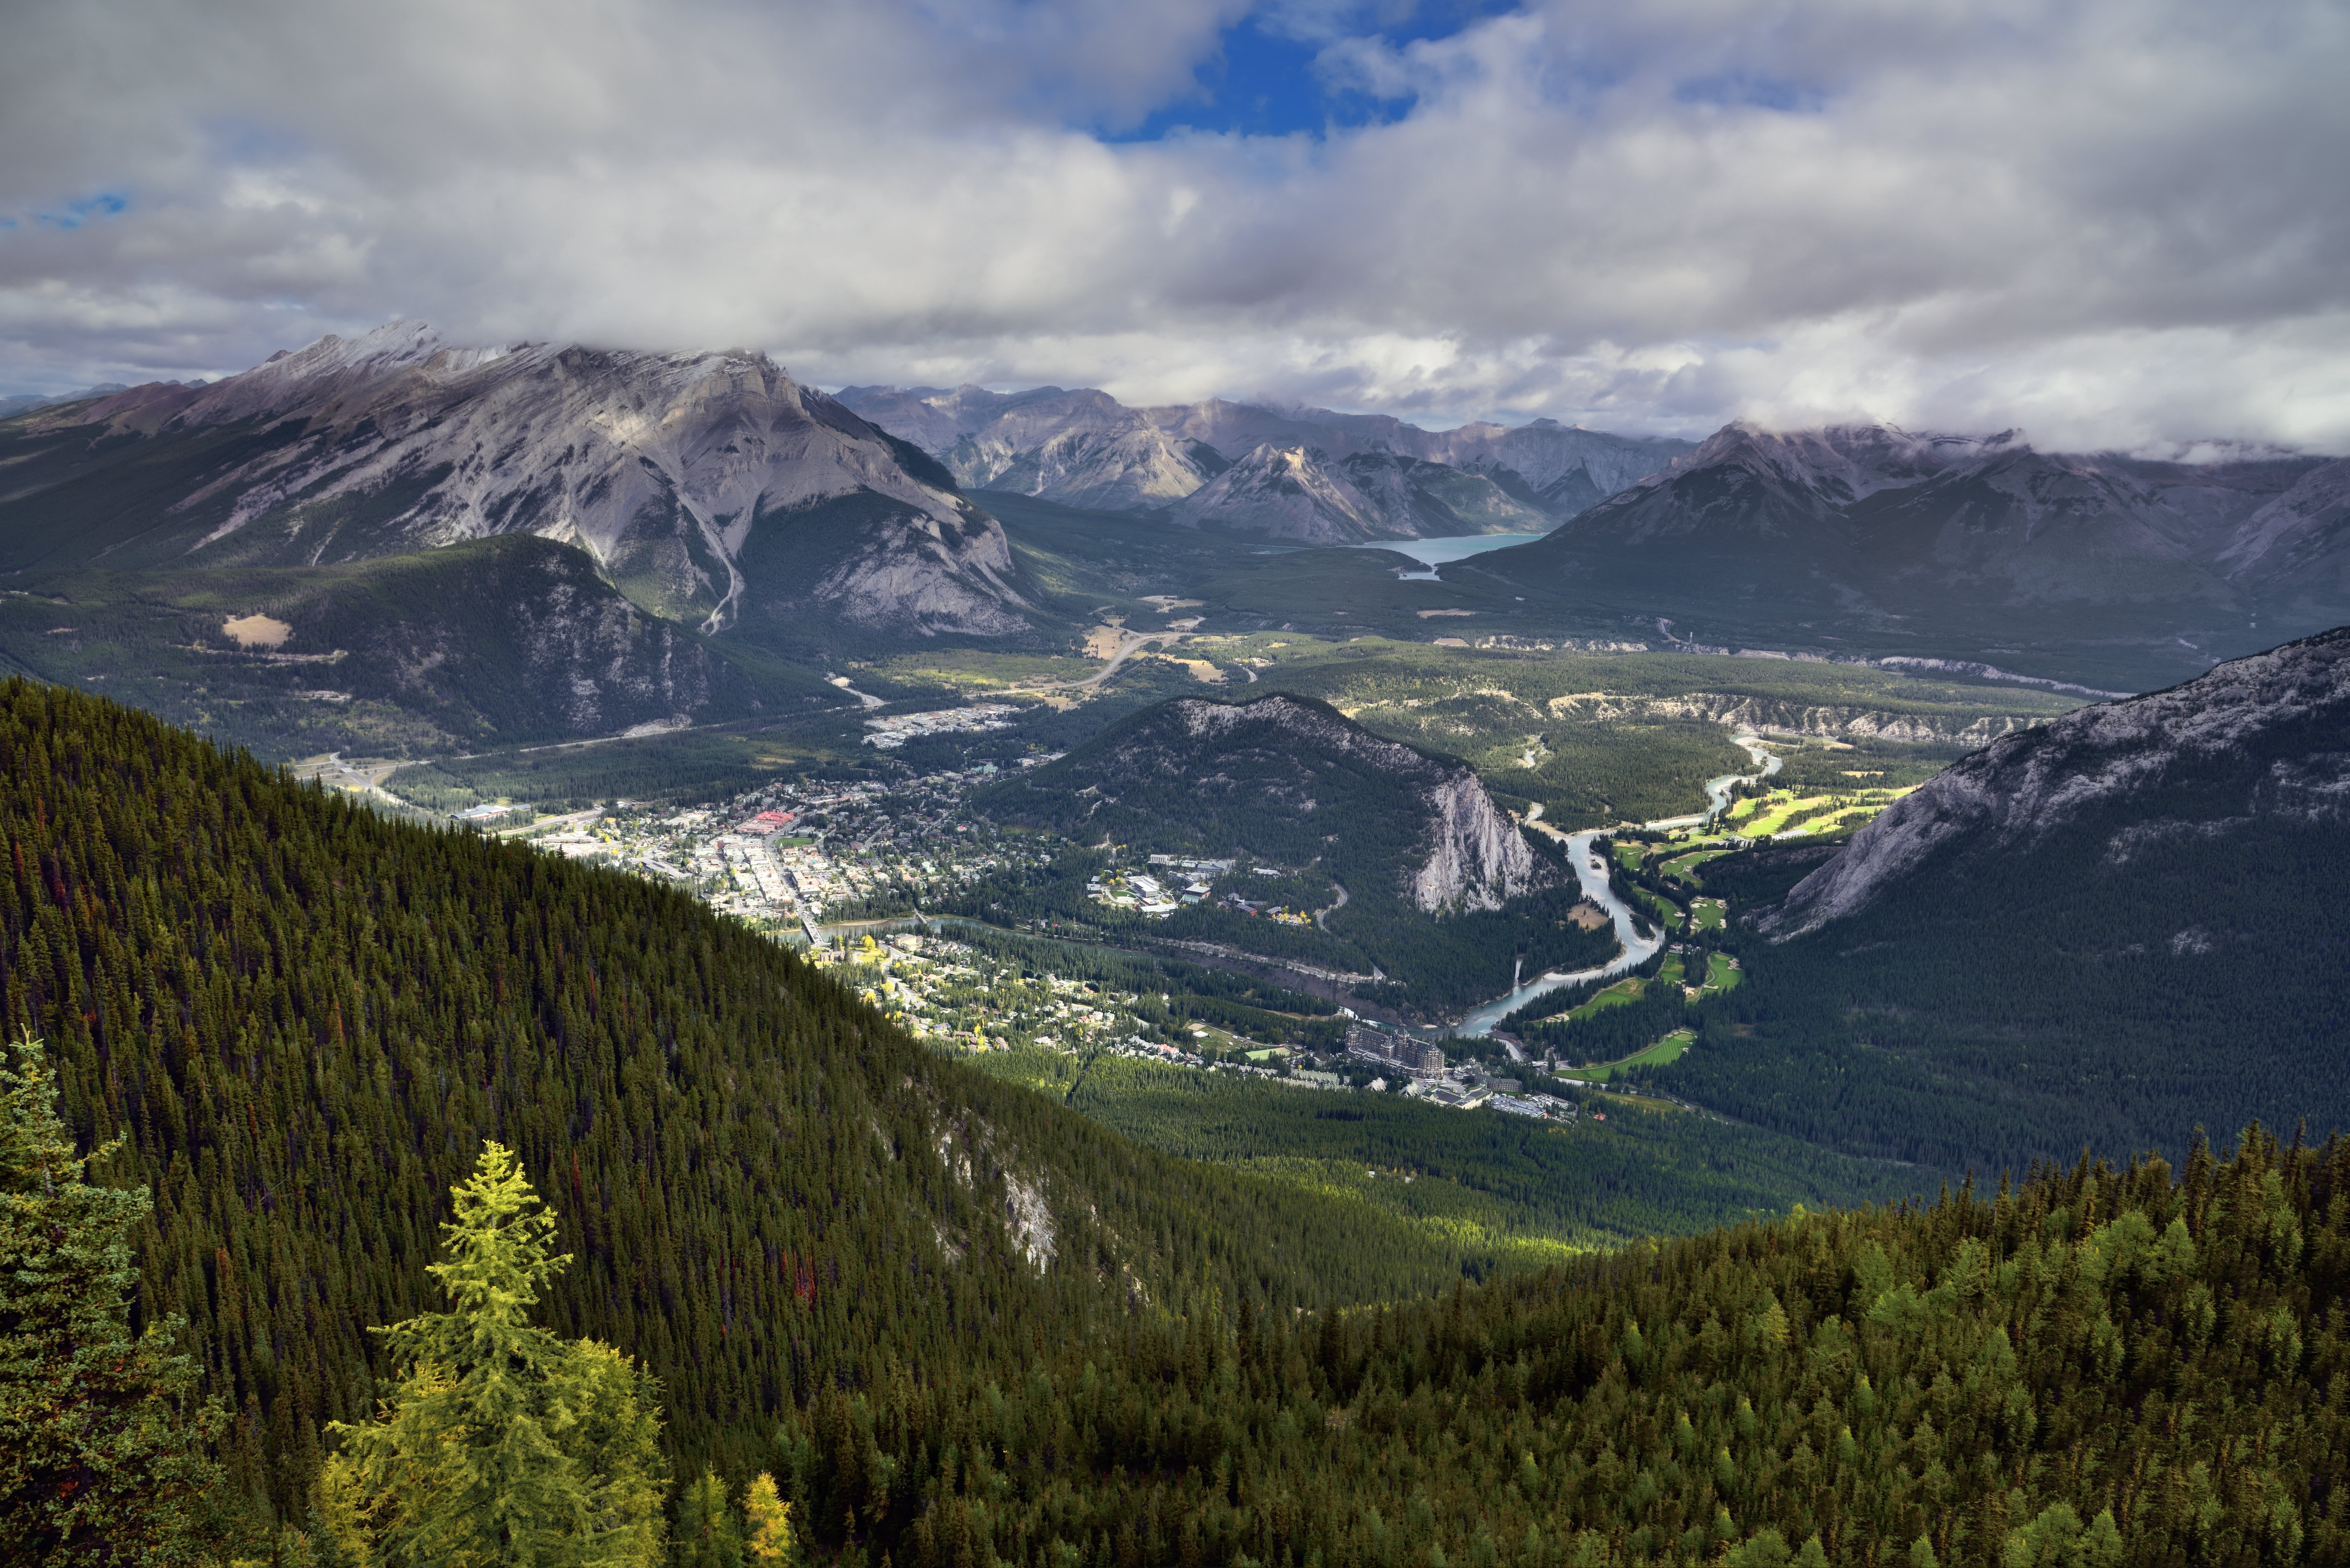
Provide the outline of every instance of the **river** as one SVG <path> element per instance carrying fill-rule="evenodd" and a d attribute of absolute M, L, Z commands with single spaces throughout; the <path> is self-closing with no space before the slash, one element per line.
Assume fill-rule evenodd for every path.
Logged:
<path fill-rule="evenodd" d="M 1614 897 L 1604 865 L 1595 868 L 1590 846 L 1602 833 L 1594 830 L 1564 836 L 1571 861 L 1586 896 L 1609 915 L 1623 950 L 1606 966 L 1567 973 L 1550 972 L 1516 987 L 1511 992 L 1470 1012 L 1451 1033 L 1470 1037 L 1485 1037 L 1509 1013 L 1548 992 L 1632 971 L 1655 955 L 1665 940 L 1662 932 L 1644 941 L 1637 936 L 1632 911 Z M 1729 806 L 1731 790 L 1739 784 L 1773 776 L 1780 770 L 1783 759 L 1765 750 L 1759 735 L 1742 732 L 1732 741 L 1756 762 L 1757 773 L 1718 776 L 1704 785 L 1710 806 L 1705 813 L 1645 824 L 1650 830 L 1705 826 Z M 1525 821 L 1530 828 L 1561 837 L 1540 822 L 1541 805 L 1532 807 Z"/>
<path fill-rule="evenodd" d="M 1760 737 L 1751 732 L 1733 736 L 1733 743 L 1746 750 L 1757 765 L 1756 773 L 1725 775 L 1708 781 L 1703 787 L 1710 804 L 1705 813 L 1644 823 L 1647 829 L 1662 830 L 1705 826 L 1730 805 L 1730 791 L 1738 784 L 1754 782 L 1774 775 L 1782 767 L 1783 759 L 1764 750 Z"/>
<path fill-rule="evenodd" d="M 1564 836 L 1569 858 L 1585 895 L 1609 916 L 1621 946 L 1618 955 L 1602 967 L 1570 972 L 1547 972 L 1517 987 L 1507 995 L 1473 1011 L 1450 1032 L 1455 1034 L 1474 1037 L 1488 1036 L 1502 1018 L 1527 1002 L 1551 992 L 1635 970 L 1657 953 L 1665 941 L 1661 930 L 1643 940 L 1638 933 L 1632 911 L 1614 896 L 1604 864 L 1595 866 L 1592 844 L 1604 835 L 1597 829 Z M 1535 818 L 1529 823 L 1543 831 Z"/>

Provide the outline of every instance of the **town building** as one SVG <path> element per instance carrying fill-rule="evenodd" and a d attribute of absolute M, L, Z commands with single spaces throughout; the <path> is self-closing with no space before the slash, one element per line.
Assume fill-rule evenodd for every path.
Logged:
<path fill-rule="evenodd" d="M 1438 1047 L 1407 1034 L 1391 1033 L 1357 1023 L 1349 1025 L 1345 1039 L 1347 1054 L 1398 1068 L 1412 1077 L 1427 1079 L 1441 1076 L 1445 1064 L 1442 1052 Z"/>

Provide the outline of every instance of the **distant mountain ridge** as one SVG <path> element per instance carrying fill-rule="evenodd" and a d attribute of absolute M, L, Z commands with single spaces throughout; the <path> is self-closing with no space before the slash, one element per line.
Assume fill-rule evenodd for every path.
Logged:
<path fill-rule="evenodd" d="M 402 553 L 501 533 L 529 532 L 585 548 L 614 583 L 649 609 L 711 629 L 788 639 L 796 618 L 814 617 L 868 628 L 998 637 L 1027 631 L 1029 599 L 1000 526 L 961 496 L 946 470 L 749 350 L 653 355 L 563 345 L 452 346 L 421 323 L 396 322 L 351 341 L 330 337 L 205 387 L 159 383 L 31 412 L 0 431 L 17 483 L 0 506 L 0 557 L 15 568 L 323 563 Z"/>
<path fill-rule="evenodd" d="M 1331 464 L 1305 448 L 1265 442 L 1170 508 L 1170 520 L 1191 526 L 1218 528 L 1313 544 L 1355 544 L 1390 538 L 1442 536 L 1507 531 L 1535 533 L 1548 529 L 1554 520 L 1515 499 L 1482 474 L 1390 453 L 1358 452 Z"/>
<path fill-rule="evenodd" d="M 2040 452 L 2014 430 L 1986 436 L 1915 433 L 1879 424 L 1777 432 L 1741 421 L 1564 523 L 1544 538 L 1452 569 L 1638 615 L 1735 627 L 1711 639 L 1775 636 L 1834 650 L 1898 636 L 1902 651 L 1989 661 L 2064 640 L 2140 669 L 2167 659 L 2169 680 L 2225 654 L 2350 618 L 2350 463 L 2313 455 L 2253 451 L 2205 462 Z"/>
<path fill-rule="evenodd" d="M 841 403 L 937 457 L 967 488 L 1001 490 L 1103 511 L 1161 512 L 1189 501 L 1182 520 L 1322 543 L 1339 536 L 1409 538 L 1446 532 L 1524 531 L 1544 527 L 1653 472 L 1691 444 L 1679 440 L 1617 436 L 1540 420 L 1518 428 L 1479 422 L 1430 432 L 1389 416 L 1344 414 L 1319 409 L 1284 410 L 1223 400 L 1133 409 L 1097 390 L 1045 387 L 1004 394 L 969 385 L 956 389 L 849 386 L 838 394 Z M 1290 451 L 1326 469 L 1370 456 L 1435 465 L 1472 479 L 1427 474 L 1416 488 L 1491 497 L 1444 514 L 1350 478 L 1367 495 L 1335 509 L 1305 533 L 1282 532 L 1302 514 L 1242 499 L 1227 511 L 1207 489 L 1232 466 L 1253 460 L 1266 469 Z"/>

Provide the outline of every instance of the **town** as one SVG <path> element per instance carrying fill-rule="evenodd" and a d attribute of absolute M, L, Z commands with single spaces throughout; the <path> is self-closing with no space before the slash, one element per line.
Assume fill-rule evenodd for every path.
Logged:
<path fill-rule="evenodd" d="M 1105 1053 L 1181 1068 L 1245 1075 L 1311 1091 L 1399 1094 L 1442 1107 L 1573 1121 L 1578 1103 L 1565 1095 L 1534 1092 L 1472 1056 L 1449 1062 L 1437 1044 L 1339 1014 L 1348 1023 L 1344 1043 L 1326 1051 L 1248 1038 L 1208 1022 L 1175 1020 L 1145 994 L 1037 971 L 1035 955 L 993 951 L 976 930 L 959 940 L 956 917 L 935 918 L 934 908 L 994 874 L 1045 868 L 1071 846 L 1045 834 L 1003 834 L 964 811 L 967 794 L 1003 775 L 995 763 L 882 781 L 802 778 L 681 811 L 626 801 L 495 830 L 553 852 L 668 882 L 839 973 L 859 996 L 919 1038 L 963 1053 L 1041 1050 L 1078 1056 Z M 1310 925 L 1312 913 L 1250 896 L 1253 877 L 1286 878 L 1279 867 L 1147 853 L 1134 869 L 1108 868 L 1087 883 L 1087 897 L 1107 907 L 1159 918 L 1206 898 L 1269 920 Z M 1035 754 L 1007 765 L 1016 770 L 1053 760 Z"/>

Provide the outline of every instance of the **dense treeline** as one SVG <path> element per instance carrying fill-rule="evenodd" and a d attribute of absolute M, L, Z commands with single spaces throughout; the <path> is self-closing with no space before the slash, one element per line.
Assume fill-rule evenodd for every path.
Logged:
<path fill-rule="evenodd" d="M 1582 1018 L 1562 1018 L 1529 1024 L 1521 1031 L 1528 1046 L 1557 1053 L 1561 1060 L 1571 1065 L 1615 1062 L 1630 1055 L 1681 1026 L 1690 1008 L 1680 983 L 1651 978 L 1630 1001 L 1602 1006 Z"/>
<path fill-rule="evenodd" d="M 2212 832 L 2167 831 L 2162 817 L 2194 821 L 2210 812 L 2189 777 L 2165 804 L 2129 804 L 2075 824 L 2025 850 L 1970 857 L 1947 851 L 1864 912 L 1789 942 L 1773 942 L 1740 922 L 1725 936 L 1744 960 L 1750 982 L 1705 1003 L 1704 1047 L 1659 1074 L 1677 1092 L 1737 1117 L 1848 1149 L 1940 1166 L 2018 1170 L 2034 1158 L 2154 1146 L 2177 1158 L 2199 1127 L 2308 1122 L 2320 1133 L 2350 1127 L 2350 1083 L 2340 1071 L 2343 1019 L 2350 1013 L 2350 931 L 2336 912 L 2350 875 L 2350 835 L 2327 818 L 2220 822 Z M 1731 898 L 1734 915 L 1752 915 L 1825 859 L 1826 847 L 1785 848 L 1723 857 L 1703 867 L 1708 889 Z"/>
<path fill-rule="evenodd" d="M 83 1149 L 124 1135 L 106 1178 L 151 1189 L 155 1208 L 139 1232 L 141 1323 L 183 1313 L 204 1385 L 231 1412 L 224 1455 L 239 1487 L 294 1511 L 318 1467 L 321 1422 L 364 1413 L 378 1369 L 361 1325 L 411 1317 L 422 1304 L 443 1196 L 488 1137 L 515 1148 L 561 1215 L 560 1245 L 577 1260 L 546 1304 L 549 1327 L 639 1355 L 663 1381 L 680 1473 L 758 1459 L 781 1418 L 823 1388 L 860 1390 L 958 1369 L 1017 1380 L 1027 1359 L 1139 1309 L 1166 1314 L 1250 1294 L 1287 1307 L 1434 1289 L 1458 1268 L 1400 1222 L 1269 1182 L 1168 1160 L 1047 1101 L 926 1053 L 787 952 L 668 890 L 484 838 L 395 825 L 114 705 L 22 681 L 0 687 L 1 1024 L 48 1039 L 67 1123 Z"/>
<path fill-rule="evenodd" d="M 1931 1180 L 1918 1171 L 1846 1157 L 1790 1138 L 1685 1115 L 1626 1112 L 1573 1127 L 1493 1111 L 1453 1111 L 1393 1094 L 1310 1091 L 1252 1077 L 1185 1071 L 1132 1060 L 1100 1059 L 1081 1069 L 1057 1056 L 1046 1064 L 1005 1064 L 1005 1071 L 1049 1071 L 1051 1085 L 1069 1084 L 1069 1103 L 1143 1145 L 1186 1158 L 1296 1174 L 1284 1162 L 1326 1161 L 1358 1173 L 1370 1168 L 1433 1179 L 1483 1199 L 1449 1211 L 1400 1202 L 1395 1211 L 1433 1219 L 1455 1212 L 1476 1227 L 1445 1233 L 1487 1245 L 1506 1237 L 1531 1237 L 1585 1247 L 1606 1247 L 1655 1234 L 1683 1234 L 1802 1203 L 1816 1206 L 1891 1200 Z"/>
<path fill-rule="evenodd" d="M 1443 1303 L 1296 1317 L 1244 1305 L 1229 1324 L 1132 1325 L 1114 1346 L 1073 1346 L 1019 1383 L 898 1377 L 873 1394 L 820 1393 L 790 1441 L 794 1485 L 823 1541 L 915 1568 L 976 1563 L 1471 1565 L 1484 1568 L 1608 1568 L 1620 1563 L 2080 1566 L 2341 1562 L 2350 1552 L 2350 1145 L 2285 1148 L 2256 1131 L 2229 1160 L 2198 1147 L 2180 1179 L 2164 1164 L 2084 1164 L 1984 1196 L 1755 1223 L 1456 1292 Z"/>

